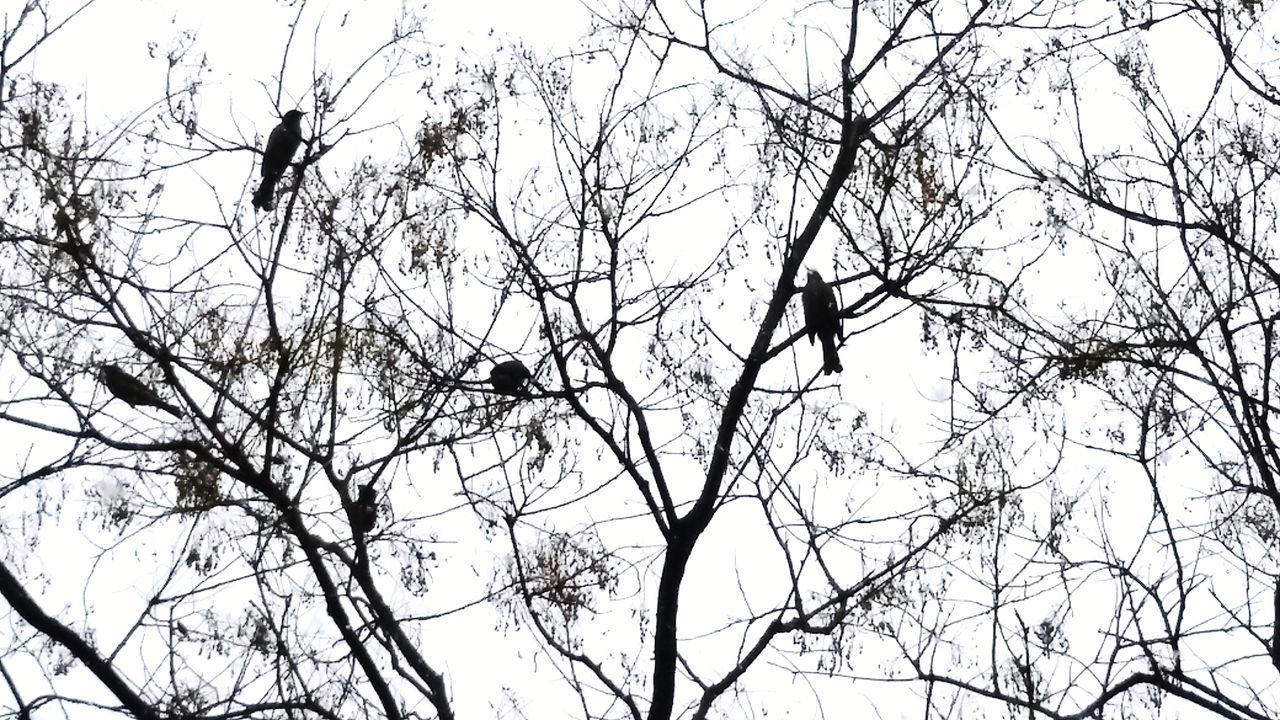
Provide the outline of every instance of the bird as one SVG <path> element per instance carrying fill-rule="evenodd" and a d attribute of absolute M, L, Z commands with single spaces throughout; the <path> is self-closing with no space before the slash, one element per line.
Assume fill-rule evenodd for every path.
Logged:
<path fill-rule="evenodd" d="M 352 510 L 352 519 L 353 527 L 362 533 L 369 533 L 376 524 L 377 516 L 377 492 L 372 482 L 359 486 L 358 496 Z"/>
<path fill-rule="evenodd" d="M 285 113 L 282 120 L 270 133 L 263 154 L 261 169 L 262 180 L 252 199 L 252 205 L 257 209 L 270 211 L 274 208 L 275 186 L 288 167 L 302 141 L 301 119 L 305 113 L 295 109 Z"/>
<path fill-rule="evenodd" d="M 489 379 L 494 389 L 498 392 L 506 394 L 524 394 L 525 385 L 532 375 L 528 368 L 520 360 L 512 359 L 496 364 L 490 372 Z"/>
<path fill-rule="evenodd" d="M 94 260 L 92 250 L 89 245 L 83 243 L 74 239 L 68 241 L 56 243 L 55 247 L 69 256 L 75 262 L 78 267 L 86 266 L 92 264 Z"/>
<path fill-rule="evenodd" d="M 55 242 L 54 246 L 59 250 L 65 253 L 80 267 L 91 264 L 94 259 L 91 248 L 82 238 L 75 223 L 64 208 L 60 207 L 54 211 L 53 220 L 56 237 L 65 237 L 65 241 Z"/>
<path fill-rule="evenodd" d="M 99 374 L 99 379 L 113 395 L 134 407 L 141 406 L 148 406 L 158 408 L 178 418 L 182 417 L 181 411 L 176 407 L 162 400 L 154 390 L 135 377 L 113 364 L 105 364 L 100 367 Z"/>
<path fill-rule="evenodd" d="M 812 346 L 816 334 L 823 346 L 823 374 L 839 373 L 843 370 L 836 348 L 836 337 L 843 339 L 839 311 L 834 292 L 817 271 L 809 270 L 807 283 L 802 290 L 802 302 L 809 339 Z"/>

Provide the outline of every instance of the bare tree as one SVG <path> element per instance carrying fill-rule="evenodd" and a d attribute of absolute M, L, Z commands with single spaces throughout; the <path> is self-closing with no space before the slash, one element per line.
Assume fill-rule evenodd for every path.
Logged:
<path fill-rule="evenodd" d="M 1002 601 L 1003 626 L 993 623 L 990 677 L 928 671 L 923 677 L 1009 702 L 1035 717 L 1086 717 L 1112 706 L 1146 714 L 1166 705 L 1232 718 L 1275 718 L 1280 601 L 1275 545 L 1280 511 L 1273 430 L 1276 301 L 1280 292 L 1274 246 L 1276 163 L 1269 125 L 1276 105 L 1254 69 L 1269 50 L 1253 45 L 1264 24 L 1254 3 L 1192 3 L 1166 7 L 1119 6 L 1106 31 L 1075 32 L 1063 62 L 1041 63 L 1042 79 L 1028 81 L 1028 94 L 1041 82 L 1067 90 L 1055 112 L 1066 132 L 1028 140 L 1005 130 L 1000 161 L 1048 211 L 1029 240 L 1041 248 L 1037 266 L 1071 268 L 1072 283 L 1064 288 L 1042 285 L 1043 274 L 1030 273 L 995 313 L 971 316 L 969 326 L 993 350 L 1010 390 L 1055 403 L 1037 421 L 1068 450 L 1053 483 L 1055 499 L 1040 546 L 1024 544 L 1016 565 L 993 566 L 984 581 Z M 1198 76 L 1172 76 L 1171 41 L 1183 52 L 1221 50 L 1222 65 L 1197 64 Z M 1080 632 L 1082 616 L 1102 630 L 1090 637 Z"/>
<path fill-rule="evenodd" d="M 758 713 L 741 681 L 781 663 L 792 673 L 831 675 L 863 647 L 871 657 L 901 657 L 903 637 L 886 631 L 888 622 L 919 621 L 918 610 L 940 596 L 931 573 L 961 544 L 994 542 L 1016 493 L 1044 477 L 1014 478 L 1014 447 L 999 448 L 998 409 L 953 407 L 941 452 L 897 443 L 868 428 L 866 415 L 818 382 L 822 363 L 796 345 L 805 335 L 796 282 L 805 264 L 836 265 L 852 368 L 873 352 L 873 333 L 896 319 L 951 324 L 963 310 L 992 307 L 1008 286 L 975 259 L 1000 247 L 975 235 L 1002 199 L 981 189 L 992 169 L 978 158 L 988 141 L 981 105 L 963 103 L 998 80 L 998 58 L 985 54 L 982 36 L 991 27 L 1015 29 L 1021 17 L 983 3 L 958 13 L 855 5 L 816 6 L 786 20 L 824 45 L 759 69 L 732 48 L 747 39 L 768 10 L 740 21 L 646 5 L 606 26 L 597 45 L 618 50 L 530 65 L 494 87 L 538 99 L 556 163 L 550 172 L 530 173 L 519 158 L 503 164 L 501 136 L 531 137 L 533 128 L 500 116 L 458 170 L 457 203 L 480 216 L 506 245 L 506 274 L 493 284 L 512 288 L 510 311 L 535 327 L 519 350 L 534 361 L 544 393 L 589 430 L 614 468 L 555 493 L 512 482 L 509 465 L 468 476 L 470 491 L 510 528 L 515 579 L 529 620 L 577 690 L 586 716 L 701 717 Z M 649 688 L 634 649 L 612 647 L 583 616 L 628 595 L 627 587 L 653 607 Z M 746 210 L 727 215 L 704 206 L 727 197 L 744 197 Z M 698 164 L 714 168 L 724 183 L 680 179 Z M 681 604 L 717 608 L 681 622 Z M 606 85 L 588 106 L 575 87 Z M 708 543 L 719 553 L 698 565 L 695 549 Z M 573 527 L 564 509 L 589 502 Z M 651 537 L 632 550 L 613 537 Z M 605 520 L 603 497 L 625 512 Z M 882 485 L 918 485 L 910 492 L 879 492 Z M 543 466 L 541 443 L 525 465 Z M 698 82 L 698 65 L 711 67 L 712 77 Z M 836 241 L 817 243 L 824 226 Z"/>
<path fill-rule="evenodd" d="M 1078 718 L 1181 698 L 1225 717 L 1273 717 L 1275 647 L 1275 451 L 1268 430 L 1275 269 L 1268 243 L 1272 157 L 1262 129 L 1271 93 L 1236 36 L 1258 10 L 1194 4 L 1165 10 L 1050 0 L 872 3 L 740 8 L 649 2 L 595 8 L 590 32 L 562 52 L 509 43 L 484 60 L 450 54 L 428 24 L 404 16 L 364 55 L 317 61 L 322 36 L 360 37 L 340 18 L 297 3 L 252 129 L 215 115 L 195 34 L 152 49 L 167 76 L 160 102 L 114 124 L 77 116 L 63 91 L 32 76 L 22 27 L 59 28 L 46 4 L 31 2 L 4 31 L 0 174 L 11 209 L 0 222 L 4 426 L 24 451 L 3 468 L 6 532 L 0 591 L 18 619 L 0 649 L 11 717 L 96 709 L 140 717 L 459 717 L 474 714 L 600 718 L 761 717 L 777 708 L 969 717 L 984 712 Z M 1226 58 L 1213 95 L 1192 123 L 1172 109 L 1134 37 L 1193 22 Z M 1103 65 L 1144 112 L 1143 155 L 1087 134 L 1087 93 Z M 268 213 L 249 208 L 265 133 L 293 106 L 306 111 L 302 144 Z M 806 269 L 829 279 L 840 311 L 842 375 L 824 375 L 798 296 Z M 1047 97 L 1064 87 L 1063 123 L 1031 139 L 1007 107 Z M 136 408 L 98 378 L 112 363 L 147 388 Z M 1152 513 L 1122 526 L 1136 493 L 1106 483 L 1138 476 Z M 1257 100 L 1225 115 L 1228 79 Z M 1060 292 L 1047 274 L 1101 269 Z M 1189 484 L 1167 479 L 1193 465 L 1218 479 Z"/>

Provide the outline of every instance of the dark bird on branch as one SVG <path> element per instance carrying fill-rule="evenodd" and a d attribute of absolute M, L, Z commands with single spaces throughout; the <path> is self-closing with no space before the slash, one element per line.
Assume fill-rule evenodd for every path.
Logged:
<path fill-rule="evenodd" d="M 65 253 L 80 267 L 91 265 L 94 259 L 91 248 L 87 245 L 74 240 L 69 240 L 65 242 L 60 242 L 55 245 L 57 249 Z"/>
<path fill-rule="evenodd" d="M 513 359 L 496 364 L 489 374 L 490 383 L 496 391 L 504 394 L 519 395 L 526 394 L 524 390 L 528 380 L 532 378 L 531 372 L 521 361 Z"/>
<path fill-rule="evenodd" d="M 100 367 L 99 376 L 100 380 L 113 395 L 134 407 L 141 406 L 146 406 L 158 408 L 176 417 L 182 417 L 181 411 L 176 407 L 166 402 L 151 388 L 135 377 L 113 364 L 105 364 Z"/>
<path fill-rule="evenodd" d="M 82 238 L 75 223 L 65 209 L 59 207 L 53 215 L 53 219 L 56 236 L 64 237 L 64 241 L 55 243 L 55 247 L 65 253 L 80 267 L 90 265 L 93 261 L 93 255 L 90 247 Z"/>
<path fill-rule="evenodd" d="M 270 211 L 274 208 L 274 198 L 276 185 L 287 169 L 302 141 L 301 119 L 304 113 L 295 109 L 285 113 L 281 122 L 270 133 L 263 155 L 261 167 L 262 182 L 253 196 L 252 205 L 257 209 Z"/>
<path fill-rule="evenodd" d="M 374 527 L 377 520 L 377 492 L 372 482 L 359 486 L 358 496 L 352 510 L 352 519 L 353 527 L 362 533 L 369 533 Z"/>
<path fill-rule="evenodd" d="M 812 346 L 815 336 L 821 341 L 823 354 L 823 374 L 839 373 L 843 369 L 836 350 L 836 338 L 843 339 L 838 306 L 833 289 L 825 282 L 817 271 L 810 270 L 808 274 L 808 280 L 802 291 L 802 301 L 809 338 Z"/>

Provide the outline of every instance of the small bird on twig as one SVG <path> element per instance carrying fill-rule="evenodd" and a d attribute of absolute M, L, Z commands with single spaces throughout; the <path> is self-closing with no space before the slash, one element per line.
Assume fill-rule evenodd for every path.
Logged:
<path fill-rule="evenodd" d="M 158 408 L 176 417 L 182 417 L 182 413 L 177 407 L 162 400 L 156 392 L 140 380 L 113 364 L 105 364 L 100 367 L 99 374 L 99 379 L 112 395 L 124 401 L 133 407 L 146 406 Z"/>

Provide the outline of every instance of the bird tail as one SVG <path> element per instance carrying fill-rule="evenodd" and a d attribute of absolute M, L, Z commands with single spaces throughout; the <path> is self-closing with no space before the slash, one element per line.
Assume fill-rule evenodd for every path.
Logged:
<path fill-rule="evenodd" d="M 181 410 L 175 406 L 166 402 L 158 400 L 155 406 L 176 418 L 182 418 L 183 414 Z"/>
<path fill-rule="evenodd" d="M 257 190 L 253 195 L 252 202 L 253 207 L 260 210 L 271 211 L 274 207 L 274 199 L 276 179 L 271 177 L 264 177 L 261 182 Z"/>
<path fill-rule="evenodd" d="M 837 352 L 834 334 L 823 334 L 821 337 L 823 356 L 823 370 L 824 374 L 840 373 L 843 369 L 839 358 Z"/>

